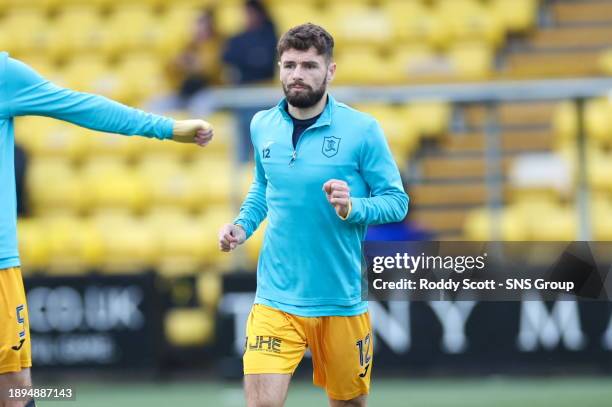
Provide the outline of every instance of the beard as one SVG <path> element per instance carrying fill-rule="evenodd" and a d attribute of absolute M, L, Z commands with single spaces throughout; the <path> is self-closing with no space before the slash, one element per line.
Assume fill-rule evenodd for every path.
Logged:
<path fill-rule="evenodd" d="M 320 102 L 326 91 L 327 75 L 319 88 L 315 89 L 303 83 L 298 84 L 304 88 L 299 91 L 294 91 L 291 87 L 283 84 L 283 90 L 288 103 L 293 106 L 299 108 L 309 108 Z"/>

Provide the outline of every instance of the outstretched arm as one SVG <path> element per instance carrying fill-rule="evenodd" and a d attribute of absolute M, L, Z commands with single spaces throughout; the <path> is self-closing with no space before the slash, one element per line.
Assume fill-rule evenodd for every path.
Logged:
<path fill-rule="evenodd" d="M 203 120 L 193 120 L 175 121 L 169 118 L 148 113 L 132 108 L 98 95 L 83 93 L 60 87 L 46 80 L 26 64 L 11 58 L 7 58 L 4 70 L 7 79 L 2 90 L 5 94 L 9 116 L 36 115 L 52 117 L 95 130 L 128 135 L 139 135 L 163 139 L 173 139 L 180 142 L 194 142 L 201 145 L 206 145 L 212 137 L 212 126 Z"/>

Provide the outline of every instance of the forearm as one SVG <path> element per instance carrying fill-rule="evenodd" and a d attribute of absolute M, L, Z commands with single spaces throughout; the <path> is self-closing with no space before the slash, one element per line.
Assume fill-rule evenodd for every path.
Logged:
<path fill-rule="evenodd" d="M 346 221 L 351 223 L 365 225 L 371 225 L 398 222 L 402 221 L 406 216 L 408 209 L 408 196 L 402 191 L 392 192 L 394 193 L 365 198 L 351 198 L 351 209 Z"/>
<path fill-rule="evenodd" d="M 247 239 L 252 235 L 267 215 L 267 205 L 265 193 L 265 184 L 254 182 L 252 185 L 246 198 L 241 206 L 239 214 L 233 223 L 240 226 L 245 230 Z"/>

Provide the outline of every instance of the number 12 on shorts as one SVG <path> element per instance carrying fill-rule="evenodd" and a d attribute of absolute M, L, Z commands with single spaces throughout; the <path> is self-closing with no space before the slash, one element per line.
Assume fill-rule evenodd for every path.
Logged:
<path fill-rule="evenodd" d="M 368 333 L 364 339 L 361 339 L 356 342 L 356 346 L 358 347 L 359 353 L 360 365 L 362 368 L 365 367 L 365 370 L 361 376 L 364 377 L 367 373 L 367 369 L 371 359 L 370 351 L 371 347 L 371 333 Z"/>

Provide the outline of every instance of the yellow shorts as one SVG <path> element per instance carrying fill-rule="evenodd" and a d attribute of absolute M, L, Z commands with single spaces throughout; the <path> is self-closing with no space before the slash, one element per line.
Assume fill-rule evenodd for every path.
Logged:
<path fill-rule="evenodd" d="M 314 384 L 324 388 L 330 398 L 338 400 L 349 400 L 369 392 L 370 378 L 372 366 L 372 337 L 369 313 L 353 316 L 302 317 L 291 314 L 260 304 L 254 304 L 247 321 L 245 351 L 243 358 L 244 366 L 244 374 L 293 374 L 308 347 L 311 351 L 314 371 L 313 380 Z"/>
<path fill-rule="evenodd" d="M 0 373 L 17 372 L 24 368 L 31 367 L 31 346 L 29 330 L 29 322 L 25 294 L 21 272 L 19 268 L 0 269 Z"/>

